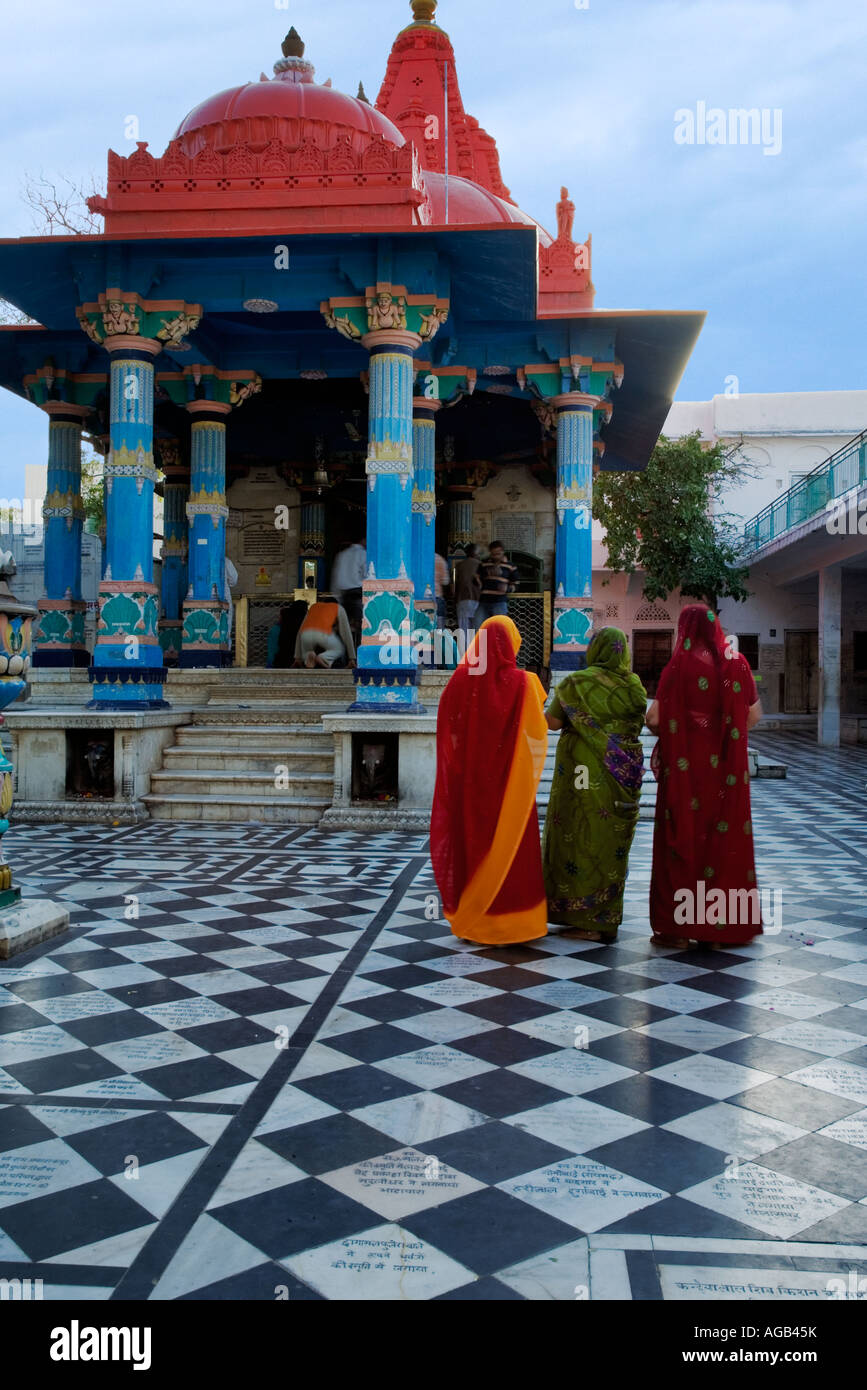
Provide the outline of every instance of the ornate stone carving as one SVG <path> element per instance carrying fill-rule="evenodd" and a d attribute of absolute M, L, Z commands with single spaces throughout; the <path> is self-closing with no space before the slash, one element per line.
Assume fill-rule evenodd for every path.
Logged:
<path fill-rule="evenodd" d="M 658 603 L 648 603 L 637 610 L 634 619 L 635 623 L 655 622 L 671 622 L 672 620 L 668 611 L 665 607 Z"/>
<path fill-rule="evenodd" d="M 407 329 L 406 297 L 402 295 L 395 297 L 390 291 L 379 291 L 374 298 L 367 298 L 368 330 L 373 331 L 392 328 Z M 435 308 L 430 318 L 439 312 Z"/>
<path fill-rule="evenodd" d="M 178 301 L 150 301 L 142 299 L 137 293 L 110 289 L 99 295 L 97 301 L 77 307 L 76 316 L 83 330 L 94 343 L 101 345 L 111 339 L 141 339 L 143 348 L 149 342 L 158 341 L 167 346 L 179 346 L 187 334 L 198 326 L 203 312 L 201 306 Z"/>
<path fill-rule="evenodd" d="M 572 243 L 572 233 L 575 210 L 575 204 L 569 200 L 568 190 L 565 186 L 561 188 L 561 199 L 557 206 L 558 240 Z"/>
<path fill-rule="evenodd" d="M 230 403 L 237 408 L 252 396 L 261 392 L 262 388 L 262 379 L 257 375 L 248 380 L 232 382 L 230 386 Z"/>
<path fill-rule="evenodd" d="M 140 331 L 139 325 L 140 321 L 139 312 L 134 304 L 126 305 L 119 301 L 111 300 L 105 306 L 103 313 L 103 332 L 106 337 L 125 335 L 138 335 Z"/>
<path fill-rule="evenodd" d="M 338 331 L 341 335 L 352 341 L 360 340 L 362 336 L 361 330 L 352 322 L 348 315 L 340 316 L 335 315 L 331 308 L 327 307 L 322 312 L 327 326 Z"/>
<path fill-rule="evenodd" d="M 196 329 L 201 321 L 201 316 L 182 311 L 171 319 L 162 319 L 162 326 L 156 335 L 158 339 L 168 345 L 175 346 L 182 342 L 185 337 Z"/>
<path fill-rule="evenodd" d="M 434 338 L 439 329 L 447 320 L 449 313 L 449 309 L 435 305 L 429 313 L 421 315 L 421 322 L 419 330 L 419 335 L 423 340 L 430 341 Z"/>

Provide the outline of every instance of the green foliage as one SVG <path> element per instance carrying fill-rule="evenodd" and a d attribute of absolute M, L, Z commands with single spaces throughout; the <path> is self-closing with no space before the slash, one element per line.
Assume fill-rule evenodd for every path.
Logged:
<path fill-rule="evenodd" d="M 605 527 L 610 569 L 631 574 L 640 569 L 645 573 L 644 595 L 648 600 L 665 599 L 674 589 L 716 608 L 723 597 L 743 601 L 750 596 L 745 582 L 750 572 L 739 563 L 740 543 L 737 529 L 726 513 L 711 514 L 710 499 L 751 474 L 750 466 L 719 443 L 710 448 L 702 447 L 699 432 L 676 440 L 660 437 L 646 471 L 633 473 L 600 473 L 594 485 L 594 517 Z"/>
<path fill-rule="evenodd" d="M 99 534 L 105 523 L 104 491 L 103 482 L 103 460 L 98 454 L 82 459 L 81 492 L 86 517 L 85 524 L 87 529 L 95 534 Z"/>

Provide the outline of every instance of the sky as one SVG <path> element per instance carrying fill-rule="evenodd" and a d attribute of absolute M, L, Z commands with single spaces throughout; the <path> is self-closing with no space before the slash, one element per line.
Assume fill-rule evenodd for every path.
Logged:
<path fill-rule="evenodd" d="M 465 108 L 497 139 L 505 182 L 521 207 L 556 233 L 555 206 L 564 183 L 576 207 L 574 236 L 592 235 L 596 307 L 707 310 L 708 319 L 678 391 L 679 400 L 703 400 L 737 386 L 741 393 L 864 388 L 867 384 L 865 233 L 867 206 L 867 4 L 860 0 L 509 0 L 441 0 L 436 19 L 452 38 Z M 412 16 L 405 0 L 154 0 L 132 9 L 113 0 L 40 0 L 38 26 L 28 6 L 5 7 L 0 136 L 0 236 L 33 234 L 32 215 L 20 196 L 25 176 L 40 174 L 103 179 L 107 147 L 131 153 L 130 116 L 155 155 L 161 153 L 183 115 L 206 96 L 270 72 L 289 26 L 298 28 L 319 80 L 354 94 L 360 79 L 375 101 L 393 38 Z M 48 422 L 32 405 L 0 391 L 0 495 L 22 496 L 24 464 L 44 462 Z M 730 143 L 713 112 L 753 108 L 767 114 L 759 143 Z"/>

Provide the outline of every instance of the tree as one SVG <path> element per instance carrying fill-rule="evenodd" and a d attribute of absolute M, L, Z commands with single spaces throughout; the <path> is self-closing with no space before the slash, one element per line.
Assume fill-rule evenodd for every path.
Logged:
<path fill-rule="evenodd" d="M 645 471 L 632 473 L 599 473 L 594 490 L 594 517 L 605 526 L 610 569 L 632 573 L 641 570 L 645 573 L 644 595 L 649 601 L 666 598 L 675 589 L 716 609 L 722 598 L 744 601 L 750 596 L 746 584 L 749 572 L 740 562 L 740 538 L 729 514 L 711 510 L 711 498 L 755 473 L 736 448 L 727 453 L 721 443 L 704 448 L 698 431 L 675 441 L 661 436 Z"/>
<path fill-rule="evenodd" d="M 86 185 L 62 175 L 57 178 L 40 173 L 39 175 L 27 175 L 23 182 L 21 196 L 26 205 L 30 208 L 34 233 L 38 235 L 93 235 L 102 232 L 102 219 L 88 208 L 88 199 L 102 191 L 93 174 Z"/>
<path fill-rule="evenodd" d="M 37 235 L 93 235 L 102 232 L 102 224 L 99 216 L 91 212 L 87 204 L 87 198 L 102 191 L 92 175 L 88 184 L 77 182 L 65 176 L 57 178 L 41 174 L 25 176 L 20 195 L 30 209 L 33 232 Z M 0 324 L 18 326 L 30 325 L 36 322 L 10 302 L 0 299 Z"/>
<path fill-rule="evenodd" d="M 95 534 L 100 535 L 105 522 L 104 483 L 104 460 L 101 455 L 94 454 L 82 459 L 81 480 L 81 493 L 85 514 L 85 526 Z"/>

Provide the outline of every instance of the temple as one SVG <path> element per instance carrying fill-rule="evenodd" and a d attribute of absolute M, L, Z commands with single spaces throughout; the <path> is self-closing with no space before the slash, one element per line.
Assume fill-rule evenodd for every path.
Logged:
<path fill-rule="evenodd" d="M 594 616 L 591 506 L 594 473 L 645 468 L 702 323 L 702 313 L 597 309 L 590 241 L 575 238 L 576 206 L 562 187 L 553 237 L 517 206 L 503 180 L 496 142 L 464 108 L 451 41 L 435 21 L 436 0 L 412 0 L 412 22 L 395 39 L 375 105 L 320 84 L 293 28 L 269 76 L 200 100 L 181 121 L 161 156 L 141 141 L 128 156 L 109 152 L 107 192 L 89 203 L 105 219 L 102 235 L 34 237 L 0 241 L 0 293 L 34 320 L 34 326 L 0 328 L 0 382 L 47 415 L 44 592 L 35 624 L 32 699 L 10 715 L 10 725 L 42 765 L 19 795 L 19 815 L 53 815 L 70 794 L 65 775 L 88 728 L 115 745 L 110 813 L 158 814 L 160 765 L 178 731 L 215 703 L 237 722 L 253 687 L 274 707 L 291 699 L 333 715 L 337 765 L 354 759 L 359 734 L 429 738 L 438 685 L 405 636 L 434 627 L 434 552 L 455 560 L 469 541 L 503 540 L 522 577 L 510 607 L 525 637 L 521 660 L 561 673 L 581 666 Z M 324 589 L 339 545 L 367 533 L 361 640 L 353 672 L 264 672 L 266 640 L 281 606 L 296 590 Z M 104 457 L 105 530 L 94 639 L 89 644 L 81 578 L 81 436 Z M 190 814 L 224 816 L 218 794 L 186 799 Z M 185 816 L 183 794 L 163 797 L 165 814 Z M 334 801 L 354 801 L 347 766 Z M 225 580 L 227 556 L 239 574 L 233 593 Z M 251 817 L 273 803 L 250 794 Z"/>

